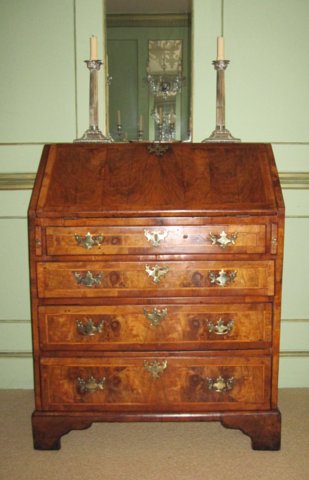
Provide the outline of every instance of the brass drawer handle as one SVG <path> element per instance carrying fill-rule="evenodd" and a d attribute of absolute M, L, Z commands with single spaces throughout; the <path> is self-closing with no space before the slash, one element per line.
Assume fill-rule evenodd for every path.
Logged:
<path fill-rule="evenodd" d="M 80 335 L 87 336 L 94 336 L 94 335 L 102 332 L 103 330 L 104 322 L 103 320 L 99 323 L 96 326 L 91 318 L 87 319 L 87 317 L 84 321 L 84 322 L 81 320 L 77 320 L 76 323 L 77 330 Z"/>
<path fill-rule="evenodd" d="M 168 273 L 169 269 L 168 267 L 162 267 L 158 265 L 153 266 L 155 267 L 149 267 L 151 266 L 147 265 L 146 264 L 145 269 L 146 272 L 156 285 L 157 284 L 158 284 L 163 276 L 164 276 Z"/>
<path fill-rule="evenodd" d="M 208 389 L 210 390 L 214 390 L 215 392 L 222 393 L 228 391 L 232 389 L 235 383 L 235 381 L 234 377 L 230 377 L 226 379 L 225 379 L 220 375 L 219 377 L 215 379 L 209 378 L 207 379 L 208 383 Z"/>
<path fill-rule="evenodd" d="M 164 308 L 161 310 L 155 307 L 156 308 L 153 308 L 152 312 L 148 312 L 147 309 L 144 309 L 144 315 L 149 321 L 152 326 L 158 326 L 165 317 L 167 316 L 168 310 L 167 308 Z"/>
<path fill-rule="evenodd" d="M 94 393 L 100 390 L 104 390 L 105 382 L 106 380 L 104 376 L 101 380 L 97 380 L 92 376 L 87 379 L 85 379 L 78 377 L 76 381 L 77 385 L 77 389 L 79 393 L 83 394 L 88 393 Z"/>
<path fill-rule="evenodd" d="M 153 247 L 158 247 L 160 246 L 160 242 L 164 240 L 167 236 L 168 232 L 166 231 L 162 231 L 156 230 L 150 231 L 146 229 L 144 229 L 144 234 L 147 240 L 151 243 Z"/>
<path fill-rule="evenodd" d="M 101 271 L 97 274 L 95 274 L 89 271 L 85 272 L 73 272 L 74 277 L 78 285 L 82 285 L 87 287 L 90 288 L 101 284 L 101 280 L 103 275 Z"/>
<path fill-rule="evenodd" d="M 212 271 L 208 274 L 211 284 L 217 285 L 221 287 L 225 287 L 227 284 L 232 283 L 234 282 L 237 275 L 237 271 L 226 272 L 222 269 L 219 271 Z"/>
<path fill-rule="evenodd" d="M 153 378 L 159 378 L 167 367 L 167 361 L 165 360 L 161 362 L 159 361 L 144 361 L 144 367 L 150 374 Z"/>
<path fill-rule="evenodd" d="M 238 233 L 236 232 L 232 233 L 228 235 L 223 231 L 219 234 L 214 234 L 210 233 L 208 238 L 212 241 L 212 245 L 216 245 L 222 248 L 224 248 L 231 245 L 235 245 L 237 239 Z"/>
<path fill-rule="evenodd" d="M 75 234 L 74 237 L 76 241 L 77 245 L 87 249 L 91 249 L 95 246 L 100 246 L 104 239 L 104 235 L 93 235 L 89 232 L 86 232 L 88 233 L 84 236 L 78 235 L 80 234 Z"/>
<path fill-rule="evenodd" d="M 216 324 L 210 321 L 207 322 L 208 332 L 210 333 L 214 333 L 217 335 L 225 335 L 230 334 L 234 326 L 234 321 L 232 320 L 227 321 L 227 323 L 224 323 L 224 320 L 220 318 L 216 323 Z"/>

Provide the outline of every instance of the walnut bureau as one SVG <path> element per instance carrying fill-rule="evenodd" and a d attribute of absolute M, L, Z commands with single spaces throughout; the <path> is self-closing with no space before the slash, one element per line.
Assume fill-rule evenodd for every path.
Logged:
<path fill-rule="evenodd" d="M 35 392 L 35 410 L 32 416 L 34 447 L 38 449 L 59 449 L 61 436 L 72 430 L 88 428 L 93 422 L 172 421 L 220 421 L 225 427 L 239 429 L 249 436 L 254 449 L 276 450 L 280 448 L 281 421 L 277 403 L 277 395 L 284 224 L 284 205 L 272 149 L 269 144 L 170 144 L 133 143 L 129 144 L 51 144 L 44 147 L 29 209 L 29 228 Z"/>

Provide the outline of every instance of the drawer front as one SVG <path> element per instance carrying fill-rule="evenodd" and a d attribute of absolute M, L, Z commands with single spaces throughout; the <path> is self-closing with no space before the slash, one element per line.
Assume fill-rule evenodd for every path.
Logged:
<path fill-rule="evenodd" d="M 211 254 L 226 253 L 265 253 L 266 245 L 266 225 L 231 225 L 221 224 L 223 225 L 201 226 L 146 227 L 97 227 L 46 227 L 46 234 L 47 255 L 103 255 L 165 253 L 207 253 Z"/>
<path fill-rule="evenodd" d="M 39 297 L 62 297 L 139 296 L 160 296 L 231 295 L 274 295 L 274 261 L 267 261 L 245 262 L 241 261 L 191 262 L 182 262 L 113 262 L 37 263 Z"/>
<path fill-rule="evenodd" d="M 73 306 L 55 306 L 39 307 L 41 348 L 45 350 L 58 350 L 68 351 L 85 349 L 89 351 L 102 350 L 112 351 L 139 350 L 178 350 L 257 348 L 265 348 L 270 346 L 272 333 L 272 306 L 268 304 L 240 304 L 222 305 L 166 305 L 148 306 L 144 305 L 96 306 L 81 307 Z"/>
<path fill-rule="evenodd" d="M 71 410 L 137 411 L 203 411 L 266 409 L 270 407 L 270 359 L 265 357 L 236 357 L 231 359 L 219 358 L 204 358 L 143 357 L 139 358 L 72 359 L 66 358 L 44 358 L 41 365 L 43 388 L 43 409 Z"/>

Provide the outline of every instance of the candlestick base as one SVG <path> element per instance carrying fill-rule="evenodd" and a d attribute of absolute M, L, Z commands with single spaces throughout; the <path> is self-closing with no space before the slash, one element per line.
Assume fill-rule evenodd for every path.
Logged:
<path fill-rule="evenodd" d="M 115 141 L 118 143 L 126 143 L 128 142 L 127 135 L 128 134 L 124 134 L 123 130 L 122 125 L 121 123 L 117 123 L 116 128 L 117 126 L 117 132 Z"/>
<path fill-rule="evenodd" d="M 143 129 L 138 129 L 137 132 L 137 142 L 144 142 L 144 133 Z"/>
<path fill-rule="evenodd" d="M 97 125 L 91 125 L 80 138 L 75 139 L 73 143 L 112 143 L 113 141 L 112 137 L 111 136 L 107 137 L 103 135 L 103 134 L 100 130 Z"/>
<path fill-rule="evenodd" d="M 216 128 L 209 137 L 203 140 L 202 143 L 215 142 L 228 143 L 235 142 L 233 143 L 241 142 L 241 140 L 237 138 L 233 137 L 229 130 L 224 127 L 218 126 Z"/>

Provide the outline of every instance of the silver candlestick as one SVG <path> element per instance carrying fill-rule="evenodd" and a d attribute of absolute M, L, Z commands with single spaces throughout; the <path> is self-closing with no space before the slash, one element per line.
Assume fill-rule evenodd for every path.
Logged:
<path fill-rule="evenodd" d="M 125 143 L 128 141 L 127 138 L 127 134 L 123 132 L 123 128 L 121 123 L 117 123 L 116 126 L 117 129 L 116 140 L 115 140 L 118 144 L 118 142 Z"/>
<path fill-rule="evenodd" d="M 100 130 L 98 126 L 98 72 L 102 64 L 102 60 L 86 60 L 85 62 L 90 72 L 89 97 L 89 128 L 85 132 L 80 138 L 74 140 L 74 143 L 80 142 L 81 143 L 111 143 L 113 139 L 104 136 Z"/>
<path fill-rule="evenodd" d="M 230 132 L 225 126 L 225 71 L 229 63 L 229 60 L 215 60 L 211 63 L 213 63 L 214 67 L 217 72 L 217 80 L 216 103 L 216 127 L 210 136 L 202 141 L 202 143 L 211 142 L 240 142 L 241 140 L 233 137 Z"/>
<path fill-rule="evenodd" d="M 142 128 L 138 128 L 137 131 L 137 142 L 144 142 L 144 130 Z"/>

